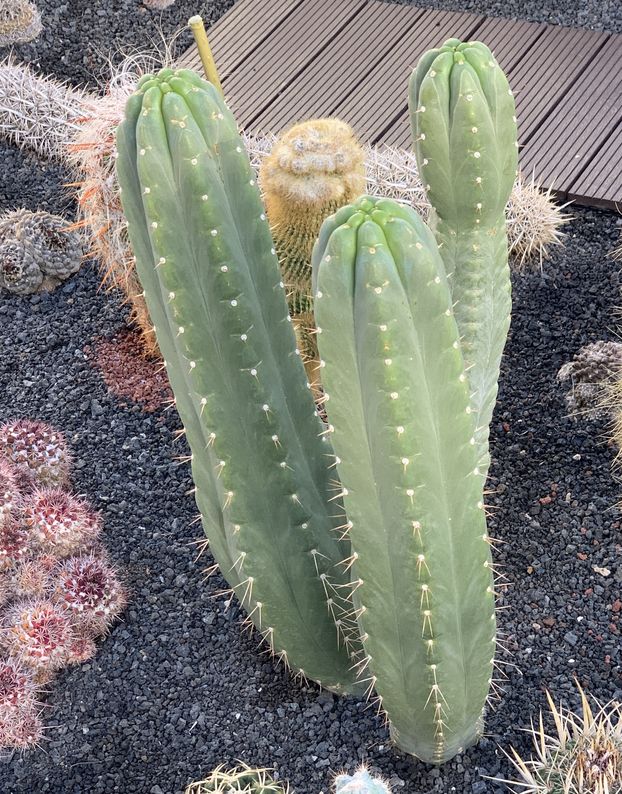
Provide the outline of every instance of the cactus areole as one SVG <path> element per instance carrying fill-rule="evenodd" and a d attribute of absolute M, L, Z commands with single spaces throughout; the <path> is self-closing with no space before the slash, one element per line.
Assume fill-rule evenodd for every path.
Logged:
<path fill-rule="evenodd" d="M 192 453 L 192 468 L 197 500 L 213 554 L 224 575 L 275 654 L 279 654 L 295 670 L 336 691 L 348 691 L 354 679 L 350 643 L 340 640 L 338 618 L 350 575 L 339 564 L 348 554 L 348 546 L 334 530 L 341 522 L 334 492 L 331 447 L 317 412 L 296 347 L 275 251 L 254 174 L 233 118 L 217 89 L 189 71 L 164 69 L 155 76 L 145 76 L 126 106 L 126 117 L 118 130 L 118 174 L 136 265 Z"/>

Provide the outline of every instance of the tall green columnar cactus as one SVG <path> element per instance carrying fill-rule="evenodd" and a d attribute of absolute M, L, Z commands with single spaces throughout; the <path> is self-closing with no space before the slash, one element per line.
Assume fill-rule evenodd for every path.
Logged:
<path fill-rule="evenodd" d="M 190 445 L 197 499 L 214 555 L 222 571 L 275 653 L 282 655 L 292 668 L 339 692 L 352 686 L 351 645 L 341 637 L 335 621 L 348 622 L 340 612 L 349 574 L 337 565 L 348 552 L 347 543 L 332 531 L 339 522 L 330 444 L 317 414 L 296 347 L 276 257 L 253 172 L 231 115 L 216 89 L 188 71 L 163 70 L 156 76 L 145 76 L 127 106 L 126 117 L 118 131 L 118 173 L 136 264 Z"/>
<path fill-rule="evenodd" d="M 514 99 L 505 75 L 488 48 L 480 42 L 463 43 L 451 38 L 439 49 L 429 51 L 421 59 L 410 81 L 410 112 L 418 168 L 433 208 L 431 221 L 450 282 L 457 322 L 472 392 L 472 405 L 476 418 L 476 436 L 482 470 L 487 471 L 489 462 L 488 437 L 497 390 L 500 361 L 510 323 L 511 291 L 505 216 L 504 212 L 517 172 L 517 139 Z"/>
<path fill-rule="evenodd" d="M 365 197 L 325 220 L 313 257 L 316 323 L 327 409 L 348 518 L 352 552 L 352 571 L 368 678 L 390 719 L 392 737 L 402 749 L 432 763 L 441 763 L 476 741 L 482 729 L 482 714 L 489 688 L 495 645 L 495 613 L 490 551 L 482 499 L 484 476 L 479 466 L 474 417 L 449 284 L 433 235 L 413 209 L 390 200 Z"/>

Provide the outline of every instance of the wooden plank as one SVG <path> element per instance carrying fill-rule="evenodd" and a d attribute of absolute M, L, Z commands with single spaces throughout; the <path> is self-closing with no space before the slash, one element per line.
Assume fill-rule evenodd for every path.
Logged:
<path fill-rule="evenodd" d="M 508 75 L 516 97 L 522 170 L 533 172 L 540 183 L 578 202 L 611 207 L 622 200 L 622 71 L 616 68 L 622 54 L 622 35 L 430 9 L 366 0 L 240 0 L 208 32 L 228 100 L 242 127 L 276 131 L 301 118 L 336 115 L 351 123 L 364 140 L 411 147 L 406 90 L 410 73 L 423 52 L 451 37 L 482 40 L 491 48 Z M 178 65 L 200 67 L 194 46 L 182 58 Z M 573 55 L 560 62 L 560 52 Z"/>
<path fill-rule="evenodd" d="M 373 143 L 384 139 L 384 134 L 403 113 L 408 101 L 408 82 L 413 68 L 422 54 L 430 47 L 440 45 L 447 36 L 446 31 L 451 30 L 453 35 L 466 38 L 483 18 L 475 15 L 433 10 L 426 12 L 377 66 L 365 81 L 361 89 L 335 107 L 333 113 L 351 124 L 362 138 Z"/>
<path fill-rule="evenodd" d="M 622 203 L 622 148 L 621 144 L 622 134 L 621 124 L 611 131 L 608 139 L 595 154 L 593 160 L 583 172 L 568 188 L 568 198 L 581 203 L 600 204 L 614 202 Z"/>
<path fill-rule="evenodd" d="M 552 111 L 542 121 L 522 153 L 521 159 L 528 170 L 533 170 L 545 184 L 554 184 L 564 191 L 573 183 L 592 160 L 594 154 L 602 145 L 619 122 L 622 104 L 622 70 L 609 68 L 621 54 L 622 36 L 611 36 L 592 62 L 589 69 L 583 73 Z M 607 75 L 607 80 L 596 79 L 601 75 Z"/>
<path fill-rule="evenodd" d="M 242 63 L 253 56 L 255 50 L 287 17 L 293 10 L 305 0 L 239 0 L 209 29 L 209 39 L 222 82 Z M 189 68 L 202 73 L 202 67 L 197 48 L 192 45 L 177 62 L 178 67 Z"/>
<path fill-rule="evenodd" d="M 243 64 L 224 82 L 225 92 L 241 126 L 246 126 L 283 91 L 296 80 L 305 67 L 318 56 L 353 18 L 364 10 L 368 0 L 341 0 L 337 5 L 331 0 L 314 0 L 313 3 L 304 2 L 270 35 L 255 53 L 253 58 Z"/>
<path fill-rule="evenodd" d="M 325 49 L 304 71 L 297 80 L 275 98 L 274 102 L 250 122 L 254 129 L 276 131 L 303 118 L 331 116 L 335 114 L 335 108 L 357 92 L 358 88 L 377 67 L 379 63 L 409 29 L 416 25 L 424 11 L 419 9 L 415 13 L 407 6 L 377 2 L 371 2 Z"/>
<path fill-rule="evenodd" d="M 521 144 L 527 144 L 547 115 L 551 113 L 587 68 L 597 52 L 607 41 L 609 34 L 578 29 L 547 26 L 547 30 L 510 76 L 511 81 L 517 100 L 517 111 Z M 572 58 L 567 58 L 560 69 L 560 52 L 572 52 Z"/>

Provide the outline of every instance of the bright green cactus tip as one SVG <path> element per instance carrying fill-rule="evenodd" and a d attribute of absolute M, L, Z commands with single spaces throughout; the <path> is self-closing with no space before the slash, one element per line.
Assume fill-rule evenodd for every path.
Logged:
<path fill-rule="evenodd" d="M 214 770 L 208 779 L 193 783 L 187 788 L 185 794 L 288 794 L 289 788 L 273 780 L 267 769 L 255 769 L 245 765 L 226 771 L 221 766 Z"/>
<path fill-rule="evenodd" d="M 118 129 L 118 180 L 136 265 L 192 454 L 192 468 L 198 503 L 213 554 L 224 575 L 275 654 L 279 655 L 295 670 L 338 692 L 351 688 L 353 642 L 345 631 L 349 574 L 339 565 L 348 553 L 348 544 L 334 530 L 339 522 L 330 445 L 317 412 L 296 347 L 277 259 L 254 174 L 234 120 L 217 89 L 188 70 L 167 70 L 143 78 L 127 105 L 125 119 Z"/>
<path fill-rule="evenodd" d="M 364 648 L 360 666 L 390 719 L 392 737 L 402 749 L 434 764 L 447 760 L 480 738 L 482 715 L 490 685 L 495 644 L 495 611 L 490 549 L 482 497 L 484 478 L 475 441 L 475 422 L 450 287 L 434 236 L 413 209 L 390 200 L 364 197 L 325 221 L 313 257 L 316 319 L 327 410 L 348 519 L 357 612 Z"/>
<path fill-rule="evenodd" d="M 335 794 L 392 794 L 388 786 L 381 778 L 372 776 L 365 766 L 361 766 L 352 776 L 345 774 L 341 774 L 336 777 L 334 785 L 335 790 Z"/>
<path fill-rule="evenodd" d="M 514 99 L 506 77 L 488 48 L 480 42 L 463 43 L 451 38 L 439 49 L 429 51 L 421 59 L 411 78 L 409 95 L 412 127 L 418 168 L 433 208 L 431 221 L 450 282 L 454 308 L 472 392 L 472 405 L 476 418 L 476 436 L 482 470 L 487 471 L 489 460 L 488 446 L 489 428 L 497 392 L 500 361 L 510 323 L 511 295 L 505 216 L 504 212 L 517 174 L 517 136 Z"/>

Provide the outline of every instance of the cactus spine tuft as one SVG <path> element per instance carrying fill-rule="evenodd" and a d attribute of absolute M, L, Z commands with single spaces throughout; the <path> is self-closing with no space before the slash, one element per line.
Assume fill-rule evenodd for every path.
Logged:
<path fill-rule="evenodd" d="M 386 782 L 378 777 L 372 776 L 365 766 L 361 766 L 352 776 L 345 774 L 341 774 L 336 777 L 334 786 L 335 790 L 335 794 L 392 794 Z"/>
<path fill-rule="evenodd" d="M 365 191 L 365 154 L 351 127 L 338 119 L 327 118 L 307 121 L 295 125 L 277 139 L 270 153 L 262 162 L 259 176 L 271 228 L 300 349 L 309 374 L 316 381 L 317 349 L 314 336 L 313 303 L 311 292 L 311 253 L 323 221 L 340 207 L 351 202 Z"/>
<path fill-rule="evenodd" d="M 288 794 L 289 787 L 273 780 L 267 769 L 256 769 L 243 765 L 227 771 L 221 766 L 217 767 L 206 780 L 193 783 L 187 788 L 185 794 Z"/>
<path fill-rule="evenodd" d="M 28 0 L 4 0 L 0 10 L 0 48 L 28 42 L 33 40 L 40 34 L 42 27 L 40 15 L 36 5 Z"/>

